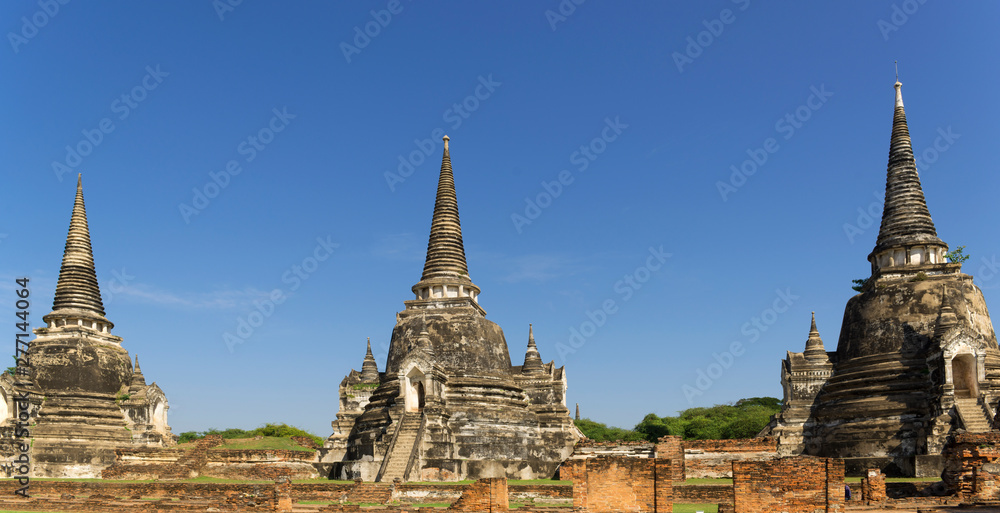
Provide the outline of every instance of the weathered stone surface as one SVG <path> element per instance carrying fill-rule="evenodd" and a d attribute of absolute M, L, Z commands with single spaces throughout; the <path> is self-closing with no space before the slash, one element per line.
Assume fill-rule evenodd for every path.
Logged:
<path fill-rule="evenodd" d="M 172 436 L 166 423 L 166 398 L 156 385 L 147 386 L 138 368 L 133 370 L 128 352 L 121 346 L 122 338 L 110 334 L 114 325 L 106 318 L 97 283 L 80 177 L 52 311 L 42 318 L 47 326 L 35 329 L 36 338 L 29 345 L 28 356 L 31 372 L 31 385 L 23 385 L 37 408 L 32 408 L 30 433 L 34 440 L 31 449 L 32 475 L 51 477 L 98 477 L 101 470 L 115 462 L 115 448 L 139 445 L 172 443 Z M 13 392 L 13 385 L 0 384 L 6 394 Z M 6 410 L 5 417 L 12 420 L 14 412 Z M 9 438 L 0 447 L 9 447 Z M 125 396 L 134 391 L 135 398 Z M 12 435 L 2 431 L 4 438 Z"/>
<path fill-rule="evenodd" d="M 331 466 L 331 477 L 389 481 L 395 478 L 445 480 L 493 477 L 528 479 L 553 476 L 560 462 L 567 458 L 579 436 L 565 405 L 566 379 L 562 368 L 542 363 L 530 329 L 525 365 L 513 366 L 502 328 L 487 319 L 478 302 L 479 288 L 471 282 L 465 259 L 448 145 L 446 141 L 425 266 L 421 280 L 411 288 L 416 298 L 405 302 L 406 309 L 397 314 L 384 373 L 379 375 L 376 388 L 362 401 L 354 401 L 355 388 L 368 388 L 375 383 L 362 380 L 353 370 L 341 385 L 341 408 L 322 460 Z"/>
<path fill-rule="evenodd" d="M 808 454 L 845 459 L 847 471 L 854 476 L 874 467 L 891 476 L 935 474 L 940 467 L 940 455 L 949 434 L 957 430 L 988 431 L 1000 393 L 1000 350 L 982 293 L 970 277 L 960 272 L 961 264 L 945 261 L 946 246 L 937 235 L 923 196 L 912 153 L 898 82 L 887 177 L 885 210 L 876 247 L 868 257 L 873 272 L 858 294 L 847 302 L 837 350 L 824 359 L 815 343 L 804 353 L 789 353 L 781 368 L 785 397 L 783 411 L 773 420 L 769 431 L 778 437 L 781 454 Z"/>

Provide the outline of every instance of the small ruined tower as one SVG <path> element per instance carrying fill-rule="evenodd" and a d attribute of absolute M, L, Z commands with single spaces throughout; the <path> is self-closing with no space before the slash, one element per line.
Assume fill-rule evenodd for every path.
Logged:
<path fill-rule="evenodd" d="M 803 353 L 787 352 L 786 359 L 782 361 L 781 381 L 783 392 L 783 409 L 775 418 L 779 427 L 772 427 L 772 435 L 776 437 L 783 455 L 800 454 L 806 451 L 805 441 L 806 433 L 803 425 L 811 414 L 816 397 L 832 373 L 833 365 L 823 343 L 816 325 L 815 312 L 812 312 L 810 329 Z"/>
<path fill-rule="evenodd" d="M 529 338 L 523 366 L 522 367 L 522 372 L 526 374 L 543 373 L 543 364 L 534 339 L 532 325 L 529 323 Z"/>
<path fill-rule="evenodd" d="M 363 362 L 361 374 L 361 381 L 364 383 L 377 383 L 379 380 L 379 373 L 377 363 L 373 355 L 371 348 L 370 338 L 368 338 L 367 345 L 367 350 Z"/>

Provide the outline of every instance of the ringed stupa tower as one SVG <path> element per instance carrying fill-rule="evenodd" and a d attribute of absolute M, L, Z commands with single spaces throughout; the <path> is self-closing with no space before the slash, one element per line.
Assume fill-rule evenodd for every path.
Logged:
<path fill-rule="evenodd" d="M 524 366 L 513 366 L 502 328 L 485 318 L 486 312 L 479 304 L 480 288 L 471 281 L 465 255 L 448 140 L 445 135 L 443 155 L 424 268 L 420 280 L 412 287 L 413 299 L 404 301 L 405 309 L 398 313 L 392 334 L 384 374 L 370 371 L 364 378 L 353 371 L 343 383 L 359 388 L 369 387 L 363 379 L 378 377 L 377 385 L 365 404 L 356 405 L 342 396 L 352 390 L 341 386 L 341 407 L 348 403 L 360 413 L 349 427 L 334 421 L 335 432 L 326 444 L 331 454 L 344 454 L 343 460 L 333 465 L 332 478 L 390 481 L 395 478 L 407 480 L 453 480 L 499 477 L 526 479 L 552 476 L 560 463 L 568 457 L 579 436 L 565 405 L 566 379 L 563 369 L 542 362 L 530 328 Z M 352 418 L 353 412 L 340 412 L 338 419 Z"/>
<path fill-rule="evenodd" d="M 37 337 L 30 343 L 28 355 L 35 395 L 43 398 L 31 428 L 33 468 L 32 475 L 36 477 L 100 477 L 100 470 L 115 462 L 115 448 L 127 447 L 133 444 L 160 445 L 173 442 L 166 421 L 166 399 L 156 385 L 147 385 L 140 372 L 134 381 L 130 355 L 121 345 L 122 339 L 110 333 L 115 325 L 106 318 L 96 275 L 80 177 L 51 313 L 42 317 L 47 326 L 33 330 Z M 123 407 L 131 386 L 136 395 L 150 399 L 141 405 L 133 399 L 132 409 Z M 143 429 L 142 440 L 132 440 L 138 434 L 137 425 L 156 422 L 157 429 Z M 140 412 L 148 413 L 142 421 L 132 417 Z"/>
<path fill-rule="evenodd" d="M 785 391 L 784 408 L 772 424 L 772 433 L 778 437 L 780 451 L 786 454 L 804 453 L 846 459 L 848 474 L 878 467 L 890 475 L 938 476 L 941 469 L 941 451 L 948 435 L 958 429 L 975 432 L 989 429 L 1000 394 L 1000 352 L 983 295 L 970 276 L 961 272 L 961 263 L 947 261 L 948 246 L 938 236 L 922 191 L 909 136 L 900 83 L 896 81 L 894 114 L 887 171 L 884 210 L 876 245 L 868 257 L 871 273 L 858 294 L 847 302 L 836 352 L 826 353 L 814 325 L 805 353 L 790 353 L 782 365 L 782 381 Z"/>

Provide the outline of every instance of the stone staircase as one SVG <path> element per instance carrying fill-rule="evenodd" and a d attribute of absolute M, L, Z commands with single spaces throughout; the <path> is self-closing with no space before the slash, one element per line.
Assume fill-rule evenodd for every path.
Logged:
<path fill-rule="evenodd" d="M 421 413 L 405 413 L 400 421 L 401 425 L 392 445 L 391 452 L 387 455 L 388 461 L 385 466 L 384 471 L 377 481 L 384 482 L 391 482 L 396 478 L 405 479 L 404 474 L 414 446 L 417 441 L 417 437 L 421 424 Z"/>
<path fill-rule="evenodd" d="M 989 432 L 991 429 L 991 419 L 988 418 L 985 410 L 976 398 L 959 398 L 955 397 L 955 404 L 966 424 L 965 428 L 967 432 L 976 433 Z"/>

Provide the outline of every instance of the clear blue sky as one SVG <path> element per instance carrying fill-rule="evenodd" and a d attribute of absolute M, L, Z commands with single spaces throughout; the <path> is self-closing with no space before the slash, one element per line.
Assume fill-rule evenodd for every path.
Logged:
<path fill-rule="evenodd" d="M 866 277 L 879 219 L 845 235 L 845 223 L 858 224 L 858 208 L 878 210 L 884 184 L 893 106 L 894 60 L 898 60 L 909 125 L 929 206 L 941 239 L 973 256 L 964 269 L 976 276 L 990 306 L 1000 305 L 1000 240 L 997 236 L 998 44 L 996 3 L 900 2 L 583 2 L 437 3 L 415 2 L 246 2 L 223 12 L 208 2 L 69 2 L 50 17 L 37 2 L 3 2 L 0 13 L 6 45 L 0 48 L 2 198 L 6 214 L 0 220 L 0 313 L 13 329 L 13 278 L 31 277 L 34 326 L 49 312 L 73 202 L 76 173 L 82 170 L 97 271 L 114 331 L 168 396 L 174 432 L 288 422 L 326 437 L 337 410 L 337 385 L 352 368 L 359 369 L 369 336 L 382 369 L 394 319 L 421 273 L 440 161 L 442 131 L 449 135 L 471 279 L 482 288 L 481 304 L 505 331 L 515 365 L 521 363 L 531 322 L 544 360 L 567 365 L 569 403 L 594 420 L 630 427 L 651 411 L 664 416 L 688 407 L 780 394 L 779 359 L 804 347 L 812 309 L 828 350 L 835 348 L 852 279 Z M 223 340 L 277 288 L 286 299 L 231 352 Z M 689 401 L 683 392 L 735 341 L 745 351 Z M 767 160 L 744 180 L 730 175 L 752 155 Z M 318 237 L 337 245 L 330 257 L 312 267 Z M 544 185 L 561 177 L 568 183 L 548 202 Z M 584 323 L 604 306 L 612 311 L 595 330 Z M 772 313 L 779 290 L 796 297 Z M 398 174 L 401 156 L 418 164 Z M 526 213 L 526 197 L 543 205 Z M 665 264 L 649 256 L 662 247 Z M 735 188 L 720 195 L 719 181 Z"/>

